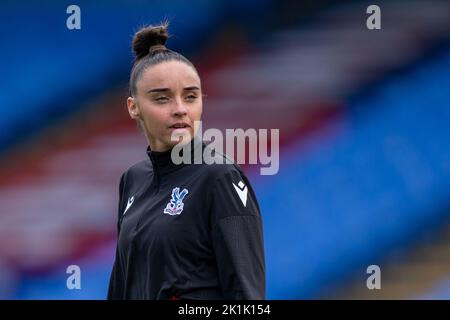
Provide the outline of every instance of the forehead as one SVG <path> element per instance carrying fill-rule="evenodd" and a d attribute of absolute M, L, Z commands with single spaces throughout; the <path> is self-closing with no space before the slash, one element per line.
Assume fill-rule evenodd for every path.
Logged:
<path fill-rule="evenodd" d="M 176 88 L 179 86 L 191 86 L 195 85 L 200 87 L 200 80 L 196 71 L 190 66 L 185 63 L 178 61 L 169 61 L 148 67 L 142 74 L 141 78 L 138 82 L 138 87 L 153 88 L 159 87 L 170 88 Z"/>

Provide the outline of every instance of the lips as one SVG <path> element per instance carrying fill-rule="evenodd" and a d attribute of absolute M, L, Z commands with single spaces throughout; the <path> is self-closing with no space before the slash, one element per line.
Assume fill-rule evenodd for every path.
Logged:
<path fill-rule="evenodd" d="M 170 126 L 168 127 L 172 129 L 177 129 L 188 128 L 191 126 L 184 122 L 178 122 L 174 124 L 173 124 Z"/>

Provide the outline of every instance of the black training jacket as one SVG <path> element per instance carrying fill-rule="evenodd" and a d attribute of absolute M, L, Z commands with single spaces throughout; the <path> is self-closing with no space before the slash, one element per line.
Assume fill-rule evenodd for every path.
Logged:
<path fill-rule="evenodd" d="M 261 213 L 253 190 L 246 176 L 237 164 L 174 164 L 171 159 L 171 151 L 155 152 L 147 149 L 148 158 L 129 168 L 120 179 L 118 218 L 118 237 L 116 253 L 108 290 L 108 299 L 265 299 L 265 262 Z M 203 152 L 208 147 L 194 138 L 190 143 L 191 151 L 187 151 L 193 161 L 194 151 L 199 147 Z M 210 151 L 211 159 L 226 161 L 225 156 Z"/>

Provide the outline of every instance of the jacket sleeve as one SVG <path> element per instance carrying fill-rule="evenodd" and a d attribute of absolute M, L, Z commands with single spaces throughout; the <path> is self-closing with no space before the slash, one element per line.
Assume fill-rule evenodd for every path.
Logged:
<path fill-rule="evenodd" d="M 261 300 L 265 299 L 265 261 L 263 237 L 263 228 L 260 210 L 253 190 L 248 180 L 240 170 L 234 169 L 229 171 L 215 181 L 211 191 L 211 221 L 212 239 L 218 270 L 220 286 L 225 299 L 238 299 Z"/>
<path fill-rule="evenodd" d="M 115 259 L 110 277 L 108 292 L 107 297 L 108 300 L 112 300 L 123 299 L 124 283 L 123 270 L 121 269 L 120 256 L 118 250 L 118 245 L 116 245 Z M 122 213 L 124 209 L 123 206 L 123 195 L 125 174 L 123 174 L 120 180 L 119 189 L 118 217 L 117 224 L 117 237 L 119 236 L 120 230 L 120 225 Z"/>

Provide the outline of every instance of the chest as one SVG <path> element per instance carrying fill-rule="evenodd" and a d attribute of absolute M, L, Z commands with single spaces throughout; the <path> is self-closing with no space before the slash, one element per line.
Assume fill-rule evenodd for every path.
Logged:
<path fill-rule="evenodd" d="M 175 176 L 161 180 L 157 183 L 153 178 L 131 189 L 129 194 L 124 194 L 125 208 L 121 218 L 120 226 L 119 243 L 121 250 L 126 251 L 132 250 L 153 251 L 167 249 L 173 249 L 186 251 L 193 247 L 206 246 L 210 242 L 209 213 L 207 197 L 207 188 L 202 181 L 201 176 Z"/>

